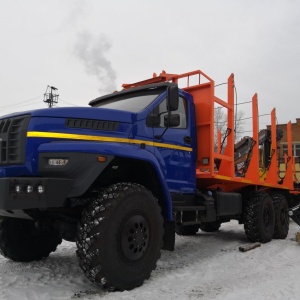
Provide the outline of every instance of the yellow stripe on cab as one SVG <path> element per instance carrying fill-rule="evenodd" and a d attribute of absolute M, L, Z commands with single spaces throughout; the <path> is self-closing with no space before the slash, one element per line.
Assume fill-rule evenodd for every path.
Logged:
<path fill-rule="evenodd" d="M 107 142 L 123 143 L 140 144 L 144 144 L 149 146 L 166 148 L 179 150 L 191 152 L 193 148 L 170 144 L 162 143 L 140 140 L 134 139 L 122 138 L 102 136 L 75 134 L 64 133 L 52 132 L 29 131 L 28 133 L 27 131 L 27 137 L 34 138 L 52 138 L 63 139 L 84 140 L 88 141 Z"/>

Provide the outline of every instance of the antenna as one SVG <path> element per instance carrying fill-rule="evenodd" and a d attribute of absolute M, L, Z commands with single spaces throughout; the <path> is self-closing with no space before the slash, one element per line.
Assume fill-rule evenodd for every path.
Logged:
<path fill-rule="evenodd" d="M 46 103 L 48 103 L 49 108 L 51 108 L 56 104 L 58 103 L 58 96 L 59 96 L 56 91 L 59 90 L 56 88 L 48 85 L 46 91 L 44 95 L 44 100 L 42 100 Z"/>

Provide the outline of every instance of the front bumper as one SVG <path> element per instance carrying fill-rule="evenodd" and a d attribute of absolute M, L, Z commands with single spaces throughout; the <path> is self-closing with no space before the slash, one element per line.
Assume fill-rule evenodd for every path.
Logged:
<path fill-rule="evenodd" d="M 0 210 L 19 210 L 35 208 L 63 207 L 74 181 L 73 179 L 57 178 L 21 177 L 17 177 L 13 178 L 0 178 Z M 42 188 L 43 186 L 43 191 L 41 192 Z"/>

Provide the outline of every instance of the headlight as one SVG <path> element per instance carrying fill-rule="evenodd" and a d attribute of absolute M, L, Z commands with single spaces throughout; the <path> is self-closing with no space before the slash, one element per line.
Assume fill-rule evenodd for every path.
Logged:
<path fill-rule="evenodd" d="M 45 189 L 46 188 L 42 185 L 38 185 L 37 190 L 39 194 L 40 194 L 44 193 Z"/>
<path fill-rule="evenodd" d="M 20 185 L 16 185 L 15 188 L 16 193 L 20 193 L 21 191 L 21 186 Z"/>
<path fill-rule="evenodd" d="M 33 187 L 34 186 L 28 185 L 26 189 L 27 193 L 32 193 L 33 191 Z"/>

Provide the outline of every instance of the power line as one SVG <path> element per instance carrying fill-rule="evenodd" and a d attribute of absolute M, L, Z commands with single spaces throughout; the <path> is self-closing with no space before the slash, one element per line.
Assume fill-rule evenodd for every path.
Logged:
<path fill-rule="evenodd" d="M 244 102 L 241 102 L 236 104 L 236 105 L 240 105 L 250 103 L 252 103 L 252 101 L 248 101 Z"/>
<path fill-rule="evenodd" d="M 225 83 L 221 83 L 214 86 L 215 87 L 217 87 L 223 85 L 227 85 L 227 82 L 223 82 Z"/>
<path fill-rule="evenodd" d="M 252 117 L 249 117 L 240 119 L 241 120 L 246 120 L 254 118 Z M 272 114 L 262 114 L 257 117 L 259 117 L 264 116 L 268 116 Z"/>
<path fill-rule="evenodd" d="M 14 112 L 23 106 L 31 106 L 35 104 L 40 103 L 40 101 L 36 101 L 38 102 L 33 102 L 28 104 L 24 103 L 17 106 L 19 107 L 15 108 L 5 108 L 1 109 L 0 107 L 1 111 L 5 111 L 5 113 L 9 113 L 9 111 L 13 111 Z M 36 109 L 35 107 L 34 109 Z"/>
<path fill-rule="evenodd" d="M 20 104 L 29 102 L 35 99 L 42 97 L 44 95 L 41 95 L 31 98 L 28 100 L 16 103 L 12 105 L 4 106 L 0 107 L 2 109 L 8 108 L 20 105 Z"/>
<path fill-rule="evenodd" d="M 59 100 L 65 103 L 69 104 L 73 106 L 79 107 L 79 106 L 67 101 L 61 99 Z"/>

